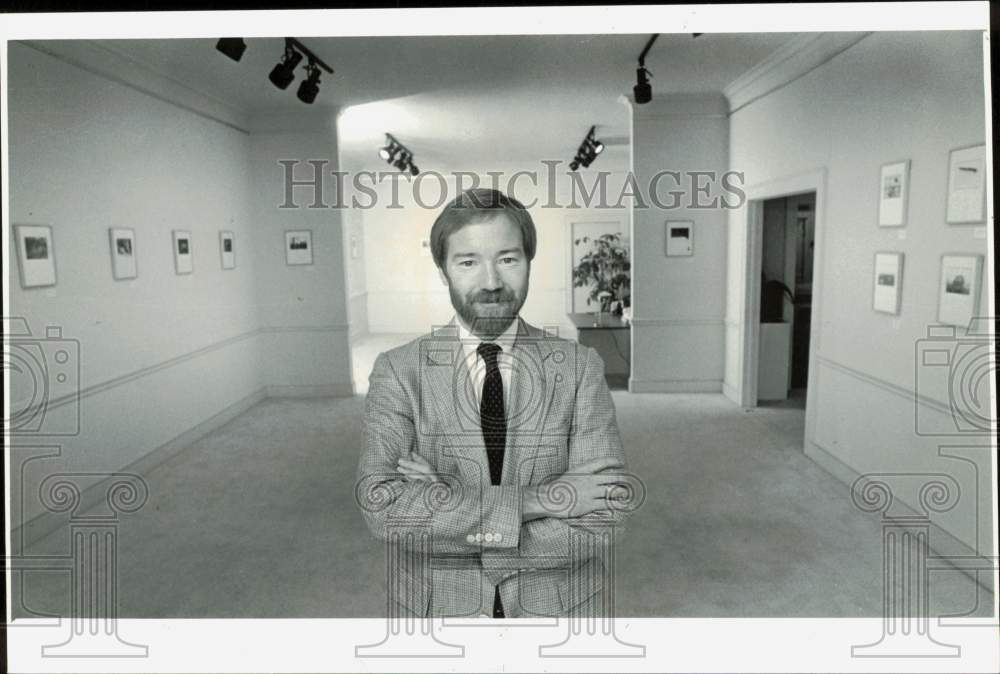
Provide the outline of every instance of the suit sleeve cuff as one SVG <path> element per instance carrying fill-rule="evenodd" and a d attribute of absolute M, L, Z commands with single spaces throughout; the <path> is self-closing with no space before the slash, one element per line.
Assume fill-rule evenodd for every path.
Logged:
<path fill-rule="evenodd" d="M 483 548 L 517 548 L 519 544 L 522 512 L 521 497 L 521 489 L 517 486 L 487 486 L 483 503 L 482 514 Z"/>

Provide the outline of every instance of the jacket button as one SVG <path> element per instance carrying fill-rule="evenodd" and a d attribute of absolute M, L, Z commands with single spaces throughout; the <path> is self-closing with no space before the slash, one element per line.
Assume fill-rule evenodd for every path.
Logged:
<path fill-rule="evenodd" d="M 483 534 L 480 532 L 475 534 L 475 541 L 480 543 L 483 539 Z"/>
<path fill-rule="evenodd" d="M 495 542 L 499 542 L 502 540 L 502 536 L 500 532 L 498 532 L 493 535 L 493 538 Z"/>
<path fill-rule="evenodd" d="M 489 532 L 485 534 L 484 538 L 486 542 L 493 542 L 494 538 L 494 534 Z"/>

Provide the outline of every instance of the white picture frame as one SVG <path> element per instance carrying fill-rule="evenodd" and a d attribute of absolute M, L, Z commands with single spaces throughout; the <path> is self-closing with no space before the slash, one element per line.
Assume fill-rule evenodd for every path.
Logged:
<path fill-rule="evenodd" d="M 285 243 L 286 265 L 313 265 L 312 230 L 285 230 Z"/>
<path fill-rule="evenodd" d="M 113 280 L 122 280 L 133 279 L 137 277 L 137 260 L 135 231 L 131 228 L 117 228 L 113 227 L 109 230 L 109 241 Z"/>
<path fill-rule="evenodd" d="M 53 286 L 57 283 L 53 236 L 51 226 L 45 225 L 15 225 L 15 235 L 20 279 L 22 288 L 29 288 Z"/>
<path fill-rule="evenodd" d="M 985 154 L 985 144 L 953 149 L 949 155 L 948 184 L 946 214 L 946 224 L 977 224 L 985 222 L 986 169 Z"/>
<path fill-rule="evenodd" d="M 672 221 L 666 221 L 665 240 L 665 255 L 669 257 L 682 256 L 693 256 L 693 244 L 694 222 L 690 220 Z"/>
<path fill-rule="evenodd" d="M 192 274 L 193 270 L 193 250 L 191 234 L 190 230 L 172 230 L 172 241 L 176 275 Z"/>
<path fill-rule="evenodd" d="M 220 256 L 221 266 L 222 270 L 230 270 L 235 268 L 236 264 L 235 260 L 234 239 L 234 233 L 229 230 L 220 230 L 219 235 Z"/>
<path fill-rule="evenodd" d="M 938 321 L 943 324 L 967 327 L 978 310 L 978 304 L 983 263 L 983 255 L 960 254 L 945 254 L 941 256 L 938 313 Z"/>
<path fill-rule="evenodd" d="M 910 159 L 883 164 L 880 171 L 878 226 L 883 227 L 897 227 L 906 225 L 909 187 Z"/>
<path fill-rule="evenodd" d="M 877 312 L 895 315 L 900 314 L 901 301 L 904 254 L 899 252 L 880 252 L 875 252 L 874 259 L 873 288 L 873 309 Z"/>

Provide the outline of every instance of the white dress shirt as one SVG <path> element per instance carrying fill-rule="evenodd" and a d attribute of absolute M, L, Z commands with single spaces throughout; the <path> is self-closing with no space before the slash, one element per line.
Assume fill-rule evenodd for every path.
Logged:
<path fill-rule="evenodd" d="M 478 352 L 478 346 L 484 342 L 494 343 L 501 347 L 502 351 L 497 354 L 497 362 L 501 375 L 504 391 L 505 411 L 509 412 L 508 402 L 513 378 L 512 357 L 512 348 L 517 335 L 517 330 L 519 319 L 515 318 L 504 332 L 493 340 L 485 340 L 471 332 L 464 324 L 460 318 L 456 316 L 457 323 L 465 361 L 470 373 L 476 395 L 477 405 L 481 402 L 486 370 L 486 364 Z"/>

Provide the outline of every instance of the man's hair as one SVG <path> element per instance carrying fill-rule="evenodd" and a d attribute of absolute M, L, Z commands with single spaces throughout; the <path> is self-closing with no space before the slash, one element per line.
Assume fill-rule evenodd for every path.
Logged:
<path fill-rule="evenodd" d="M 536 231 L 532 218 L 521 202 L 496 190 L 488 188 L 474 188 L 465 191 L 445 206 L 434 222 L 430 236 L 430 246 L 435 264 L 440 268 L 445 269 L 448 237 L 466 225 L 482 222 L 505 213 L 520 229 L 522 236 L 522 246 L 529 262 L 534 258 L 536 247 Z"/>

